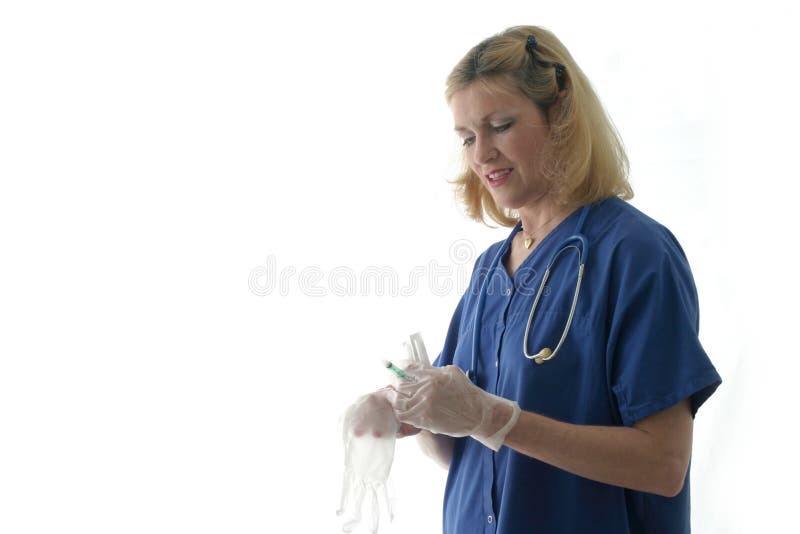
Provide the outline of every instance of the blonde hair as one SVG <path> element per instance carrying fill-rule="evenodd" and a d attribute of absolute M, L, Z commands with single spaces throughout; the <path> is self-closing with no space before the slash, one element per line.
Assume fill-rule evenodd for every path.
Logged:
<path fill-rule="evenodd" d="M 449 103 L 453 94 L 478 81 L 490 90 L 502 89 L 503 82 L 510 81 L 519 92 L 527 97 L 549 118 L 550 134 L 541 154 L 541 172 L 558 204 L 567 207 L 576 207 L 614 196 L 627 200 L 634 196 L 628 180 L 629 163 L 620 137 L 588 79 L 577 65 L 564 45 L 549 30 L 534 26 L 515 26 L 486 39 L 471 49 L 457 64 L 447 78 L 446 98 Z M 513 226 L 519 218 L 515 210 L 498 207 L 462 154 L 462 170 L 455 180 L 457 198 L 463 203 L 468 216 L 485 224 L 487 216 L 502 226 Z M 525 48 L 530 35 L 534 35 L 537 45 L 532 53 Z M 559 80 L 556 75 L 556 64 L 564 65 L 563 77 Z"/>

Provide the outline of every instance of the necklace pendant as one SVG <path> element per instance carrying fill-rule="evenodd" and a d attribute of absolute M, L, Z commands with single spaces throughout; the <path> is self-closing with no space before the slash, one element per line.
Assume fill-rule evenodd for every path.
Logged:
<path fill-rule="evenodd" d="M 523 243 L 526 249 L 529 249 L 533 243 L 533 238 L 532 238 L 528 237 L 530 238 L 525 238 Z"/>

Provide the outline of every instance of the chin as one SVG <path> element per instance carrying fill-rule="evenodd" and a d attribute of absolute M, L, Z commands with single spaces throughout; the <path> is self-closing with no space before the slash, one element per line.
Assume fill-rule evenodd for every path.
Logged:
<path fill-rule="evenodd" d="M 528 194 L 521 196 L 516 196 L 512 197 L 506 196 L 499 197 L 493 196 L 494 201 L 497 206 L 501 208 L 515 210 L 519 211 L 520 209 L 532 204 L 539 204 L 546 201 L 545 199 L 548 195 L 547 192 L 541 192 L 534 194 Z"/>
<path fill-rule="evenodd" d="M 525 201 L 521 199 L 498 198 L 493 196 L 493 199 L 495 203 L 499 208 L 517 210 L 525 205 Z"/>

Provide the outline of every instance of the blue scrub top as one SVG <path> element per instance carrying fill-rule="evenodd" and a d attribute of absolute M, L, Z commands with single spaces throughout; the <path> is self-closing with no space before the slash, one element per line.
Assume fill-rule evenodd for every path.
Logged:
<path fill-rule="evenodd" d="M 574 233 L 581 210 L 575 210 L 538 245 L 511 278 L 501 262 L 490 278 L 483 316 L 477 369 L 478 385 L 489 392 L 518 402 L 521 409 L 570 423 L 586 425 L 627 426 L 691 397 L 692 416 L 722 381 L 698 340 L 698 299 L 690 269 L 680 245 L 670 231 L 623 200 L 612 198 L 592 205 L 583 228 L 591 249 L 571 329 L 557 357 L 541 366 L 523 356 L 522 342 L 530 309 L 545 267 L 558 245 Z M 690 533 L 689 475 L 679 496 L 668 498 L 588 480 L 504 447 L 496 453 L 470 437 L 457 439 L 444 494 L 444 534 L 613 533 Z M 530 355 L 545 347 L 554 348 L 561 335 L 569 312 L 577 274 L 577 252 L 573 249 L 563 253 L 554 267 L 540 301 L 528 341 Z M 492 244 L 476 261 L 470 285 L 458 305 L 449 328 L 444 348 L 433 365 L 455 364 L 465 371 L 470 367 L 475 308 L 489 265 L 503 243 Z"/>

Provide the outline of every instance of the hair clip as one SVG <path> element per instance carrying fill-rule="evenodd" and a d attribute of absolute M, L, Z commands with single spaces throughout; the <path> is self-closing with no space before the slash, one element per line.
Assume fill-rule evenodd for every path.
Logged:
<path fill-rule="evenodd" d="M 556 77 L 559 78 L 559 79 L 563 77 L 565 71 L 565 67 L 563 64 L 557 63 L 555 65 L 556 73 Z"/>
<path fill-rule="evenodd" d="M 531 52 L 537 47 L 538 43 L 534 35 L 530 34 L 527 38 L 526 49 L 529 52 Z"/>

